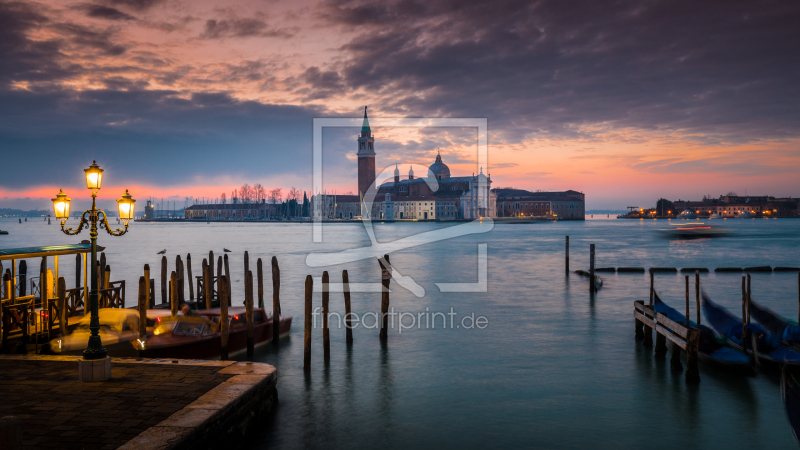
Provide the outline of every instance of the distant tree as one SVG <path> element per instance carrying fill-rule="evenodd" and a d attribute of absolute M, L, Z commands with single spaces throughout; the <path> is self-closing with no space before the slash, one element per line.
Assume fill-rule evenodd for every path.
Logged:
<path fill-rule="evenodd" d="M 223 192 L 221 195 L 221 202 L 222 204 L 226 204 L 227 200 L 226 199 L 226 194 Z"/>
<path fill-rule="evenodd" d="M 273 211 L 278 211 L 278 207 L 282 200 L 282 188 L 275 188 L 270 191 L 269 197 L 270 201 Z"/>
<path fill-rule="evenodd" d="M 730 191 L 725 195 L 730 196 L 738 196 L 738 194 L 737 193 L 733 191 Z"/>
<path fill-rule="evenodd" d="M 287 201 L 291 202 L 291 209 L 287 212 L 293 217 L 297 216 L 297 204 L 299 199 L 299 195 L 300 191 L 294 187 L 290 188 L 287 198 Z"/>
<path fill-rule="evenodd" d="M 656 207 L 656 215 L 662 216 L 675 215 L 676 211 L 674 203 L 666 199 L 662 198 L 658 200 Z"/>

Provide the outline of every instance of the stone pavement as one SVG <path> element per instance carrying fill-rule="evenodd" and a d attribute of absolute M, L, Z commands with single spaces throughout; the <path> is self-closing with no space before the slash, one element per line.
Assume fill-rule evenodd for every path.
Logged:
<path fill-rule="evenodd" d="M 274 370 L 272 366 L 226 361 L 160 360 L 112 359 L 112 380 L 104 382 L 83 383 L 78 381 L 77 357 L 58 357 L 2 355 L 0 360 L 0 417 L 16 415 L 22 422 L 23 449 L 44 448 L 75 449 L 114 449 L 135 438 L 135 442 L 151 442 L 145 438 L 155 430 L 174 434 L 173 443 L 154 442 L 149 448 L 172 448 L 176 442 L 187 446 L 187 435 L 208 433 L 211 415 L 219 424 L 220 412 L 230 402 L 250 388 L 230 385 L 239 381 L 231 378 L 242 378 L 250 387 L 260 380 L 251 375 L 252 367 L 263 366 L 269 369 L 259 369 L 263 374 L 267 370 L 274 391 Z M 235 386 L 237 394 L 215 407 L 203 406 L 219 397 L 220 389 L 230 391 Z M 204 416 L 190 425 L 180 420 L 188 412 Z M 207 408 L 200 411 L 191 408 Z"/>

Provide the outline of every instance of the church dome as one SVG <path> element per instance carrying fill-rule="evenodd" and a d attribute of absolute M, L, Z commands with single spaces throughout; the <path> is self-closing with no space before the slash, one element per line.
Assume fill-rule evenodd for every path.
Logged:
<path fill-rule="evenodd" d="M 443 163 L 441 155 L 438 153 L 435 162 L 429 168 L 430 172 L 433 174 L 436 179 L 440 180 L 445 179 L 450 177 L 450 170 L 448 166 Z"/>

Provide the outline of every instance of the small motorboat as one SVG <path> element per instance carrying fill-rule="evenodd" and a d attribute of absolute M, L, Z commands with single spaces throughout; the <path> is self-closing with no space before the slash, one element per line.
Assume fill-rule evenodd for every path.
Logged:
<path fill-rule="evenodd" d="M 700 338 L 698 351 L 700 359 L 711 363 L 721 369 L 731 372 L 746 375 L 755 375 L 756 371 L 748 356 L 743 353 L 726 346 L 726 338 L 723 336 L 717 336 L 712 329 L 706 326 L 697 324 L 690 320 L 689 326 L 700 330 Z M 670 319 L 684 325 L 687 317 L 662 301 L 654 291 L 654 308 L 655 312 L 664 314 Z"/>
<path fill-rule="evenodd" d="M 132 347 L 139 351 L 140 356 L 150 358 L 170 358 L 203 359 L 217 357 L 221 354 L 222 345 L 219 324 L 221 316 L 218 308 L 207 310 L 201 310 L 189 316 L 183 315 L 161 317 L 144 340 L 138 339 L 132 343 Z M 229 354 L 246 349 L 247 339 L 246 311 L 244 307 L 230 307 L 228 311 L 229 328 L 228 347 Z M 271 342 L 273 335 L 273 315 L 265 312 L 264 308 L 255 308 L 253 312 L 254 334 L 255 345 Z M 290 333 L 292 316 L 280 316 L 280 336 L 286 336 Z"/>
<path fill-rule="evenodd" d="M 0 230 L 0 235 L 7 235 L 9 234 L 8 231 Z"/>
<path fill-rule="evenodd" d="M 702 306 L 706 317 L 713 328 L 717 333 L 727 338 L 727 345 L 737 350 L 744 351 L 748 354 L 756 356 L 757 363 L 777 367 L 783 364 L 795 367 L 800 366 L 800 353 L 788 348 L 781 343 L 781 339 L 758 324 L 748 324 L 746 328 L 748 338 L 743 343 L 742 334 L 744 327 L 741 320 L 719 305 L 711 301 L 704 292 Z M 755 355 L 753 351 L 754 345 L 756 349 Z"/>
<path fill-rule="evenodd" d="M 722 217 L 719 215 L 720 214 L 714 213 L 709 216 L 709 220 L 714 219 L 719 219 Z"/>
<path fill-rule="evenodd" d="M 800 326 L 797 322 L 785 319 L 767 308 L 758 304 L 751 299 L 750 304 L 751 316 L 762 326 L 774 335 L 780 337 L 783 345 L 800 351 Z"/>
<path fill-rule="evenodd" d="M 792 429 L 795 440 L 798 440 L 798 436 L 800 429 L 800 386 L 792 373 L 784 369 L 782 370 L 781 387 L 782 398 L 789 423 Z"/>
<path fill-rule="evenodd" d="M 658 230 L 664 235 L 671 238 L 678 238 L 685 239 L 718 237 L 725 236 L 730 234 L 730 230 L 719 226 L 710 225 L 701 222 L 683 223 L 672 224 L 672 228 Z"/>
<path fill-rule="evenodd" d="M 680 219 L 697 219 L 697 214 L 693 211 L 687 209 L 683 211 L 678 215 L 679 220 Z"/>

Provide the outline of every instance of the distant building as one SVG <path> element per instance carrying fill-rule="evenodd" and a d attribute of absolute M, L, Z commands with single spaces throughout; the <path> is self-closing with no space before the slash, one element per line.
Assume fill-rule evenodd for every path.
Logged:
<path fill-rule="evenodd" d="M 698 217 L 707 217 L 713 214 L 717 214 L 721 217 L 735 217 L 745 215 L 760 217 L 798 217 L 798 206 L 800 206 L 800 199 L 788 197 L 784 198 L 778 198 L 771 196 L 750 196 L 722 195 L 718 198 L 705 198 L 700 201 L 677 200 L 673 202 L 677 212 L 688 210 L 696 213 Z"/>
<path fill-rule="evenodd" d="M 526 190 L 506 188 L 494 189 L 497 199 L 497 217 L 551 217 L 564 220 L 585 220 L 585 194 L 580 192 L 571 190 L 560 192 L 533 192 Z"/>
<path fill-rule="evenodd" d="M 184 212 L 184 219 L 231 220 L 266 219 L 269 215 L 270 211 L 269 206 L 264 199 L 259 202 L 251 203 L 202 204 L 197 204 L 187 207 Z"/>
<path fill-rule="evenodd" d="M 429 169 L 436 181 L 436 185 L 433 189 L 424 178 L 417 178 L 410 167 L 407 178 L 401 179 L 399 169 L 396 165 L 393 181 L 387 182 L 378 187 L 376 196 L 368 210 L 362 210 L 362 200 L 375 179 L 375 155 L 374 141 L 365 108 L 364 120 L 360 134 L 357 139 L 358 147 L 358 195 L 333 195 L 317 194 L 312 199 L 319 214 L 323 219 L 354 219 L 366 217 L 376 220 L 442 220 L 471 219 L 483 217 L 494 217 L 496 208 L 495 195 L 491 190 L 492 179 L 480 169 L 478 175 L 455 177 L 451 177 L 450 170 L 439 153 Z"/>
<path fill-rule="evenodd" d="M 154 218 L 154 211 L 155 205 L 153 205 L 151 200 L 147 200 L 146 207 L 145 205 L 144 218 L 146 220 L 153 220 Z"/>

